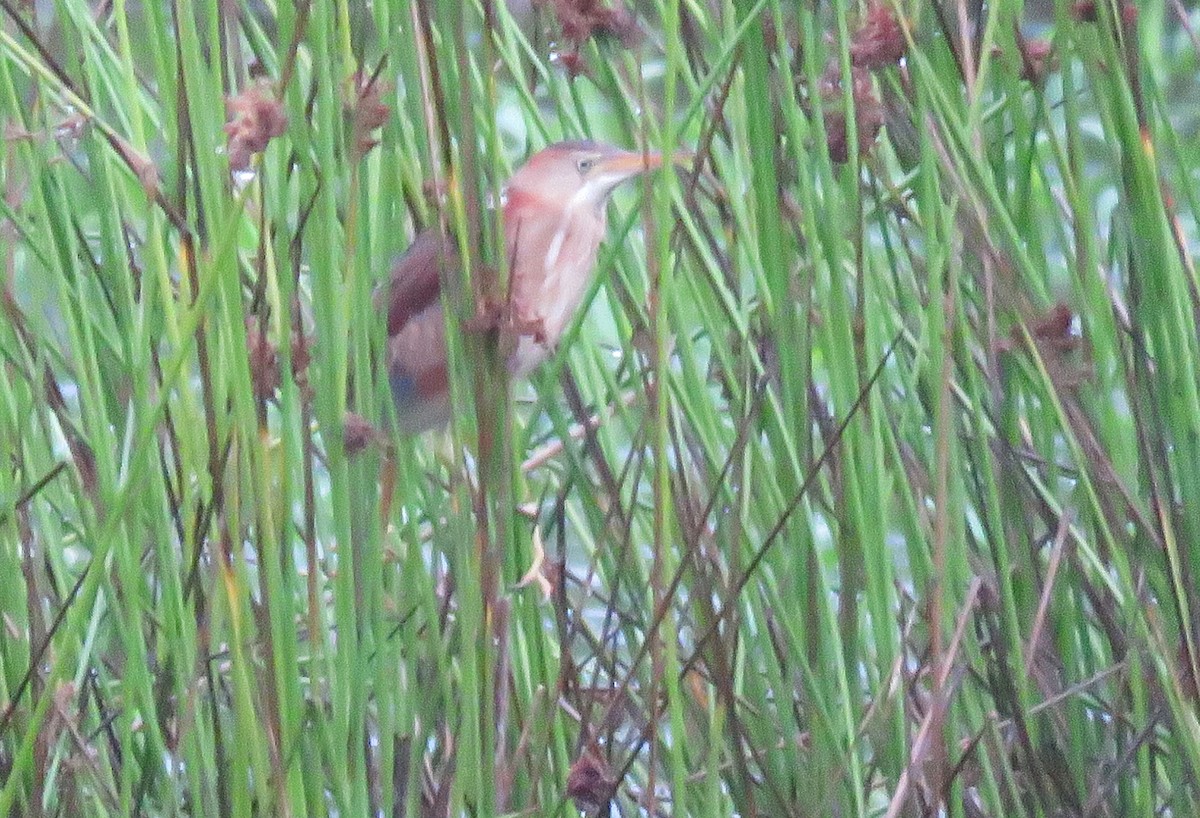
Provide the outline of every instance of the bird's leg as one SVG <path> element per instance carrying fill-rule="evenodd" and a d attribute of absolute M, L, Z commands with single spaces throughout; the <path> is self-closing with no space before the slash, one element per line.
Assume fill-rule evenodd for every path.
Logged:
<path fill-rule="evenodd" d="M 506 327 L 515 337 L 531 337 L 537 344 L 548 347 L 549 343 L 544 319 L 540 317 L 536 318 L 523 317 L 510 312 Z"/>
<path fill-rule="evenodd" d="M 495 302 L 488 299 L 483 299 L 477 304 L 476 313 L 464 323 L 465 331 L 473 333 L 488 333 L 500 329 L 506 322 L 504 316 L 507 311 L 507 305 Z"/>
<path fill-rule="evenodd" d="M 548 345 L 548 335 L 543 317 L 527 317 L 517 314 L 510 303 L 498 303 L 487 301 L 479 305 L 475 315 L 465 322 L 464 329 L 469 332 L 486 333 L 497 331 L 502 335 L 514 338 L 530 337 L 539 345 Z"/>
<path fill-rule="evenodd" d="M 487 334 L 495 345 L 497 355 L 502 360 L 510 360 L 520 350 L 522 338 L 530 338 L 539 346 L 549 349 L 549 338 L 543 317 L 534 318 L 521 316 L 511 302 L 498 303 L 488 300 L 478 304 L 476 313 L 463 324 L 466 332 Z"/>

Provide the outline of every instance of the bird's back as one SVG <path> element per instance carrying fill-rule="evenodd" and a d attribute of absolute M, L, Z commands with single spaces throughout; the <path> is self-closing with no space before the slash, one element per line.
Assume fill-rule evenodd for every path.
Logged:
<path fill-rule="evenodd" d="M 445 251 L 448 263 L 458 263 L 452 250 L 442 250 L 445 243 L 437 230 L 430 229 L 419 234 L 408 251 L 394 263 L 384 296 L 387 309 L 387 360 L 390 387 L 396 407 L 399 428 L 406 433 L 414 433 L 445 424 L 450 416 L 444 318 L 440 297 L 439 256 Z"/>

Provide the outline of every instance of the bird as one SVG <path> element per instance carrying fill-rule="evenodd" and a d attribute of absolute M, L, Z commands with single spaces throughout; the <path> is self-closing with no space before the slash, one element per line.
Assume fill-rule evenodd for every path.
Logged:
<path fill-rule="evenodd" d="M 549 357 L 580 305 L 594 271 L 598 250 L 606 231 L 606 206 L 613 191 L 623 182 L 663 165 L 661 153 L 629 151 L 596 141 L 561 141 L 536 152 L 503 185 L 500 196 L 509 278 L 508 300 L 500 309 L 496 327 L 505 334 L 506 366 L 511 377 L 524 377 Z M 395 261 L 380 294 L 387 324 L 387 372 L 400 432 L 414 434 L 445 425 L 451 416 L 444 317 L 441 299 L 439 264 L 460 264 L 457 253 L 436 226 L 419 233 L 406 252 Z"/>

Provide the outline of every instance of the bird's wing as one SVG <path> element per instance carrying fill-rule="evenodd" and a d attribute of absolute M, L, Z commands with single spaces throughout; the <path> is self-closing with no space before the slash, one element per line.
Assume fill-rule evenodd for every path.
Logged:
<path fill-rule="evenodd" d="M 398 332 L 388 338 L 388 375 L 400 427 L 404 431 L 414 433 L 443 424 L 449 420 L 449 390 L 444 318 L 440 303 L 434 302 L 423 311 L 411 317 Z"/>
<path fill-rule="evenodd" d="M 388 336 L 392 336 L 399 332 L 410 318 L 419 314 L 438 301 L 440 293 L 439 256 L 445 246 L 447 263 L 457 263 L 456 253 L 450 243 L 445 241 L 437 229 L 428 229 L 419 234 L 405 253 L 393 263 L 387 286 L 380 292 L 386 302 Z"/>
<path fill-rule="evenodd" d="M 410 433 L 422 431 L 445 423 L 449 418 L 449 404 L 444 319 L 440 299 L 439 255 L 444 242 L 438 230 L 427 230 L 417 236 L 410 248 L 393 265 L 388 283 L 381 292 L 387 312 L 387 358 L 389 379 L 401 429 Z M 447 259 L 448 263 L 456 260 L 452 254 Z"/>

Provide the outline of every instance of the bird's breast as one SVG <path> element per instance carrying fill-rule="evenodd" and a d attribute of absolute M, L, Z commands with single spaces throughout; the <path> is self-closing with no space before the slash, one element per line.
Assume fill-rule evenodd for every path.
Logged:
<path fill-rule="evenodd" d="M 522 324 L 541 324 L 543 339 L 552 346 L 569 323 L 587 289 L 595 264 L 598 246 L 605 232 L 604 215 L 589 207 L 555 207 L 524 197 L 510 197 L 505 213 L 505 226 L 510 275 L 510 301 L 514 314 Z"/>

